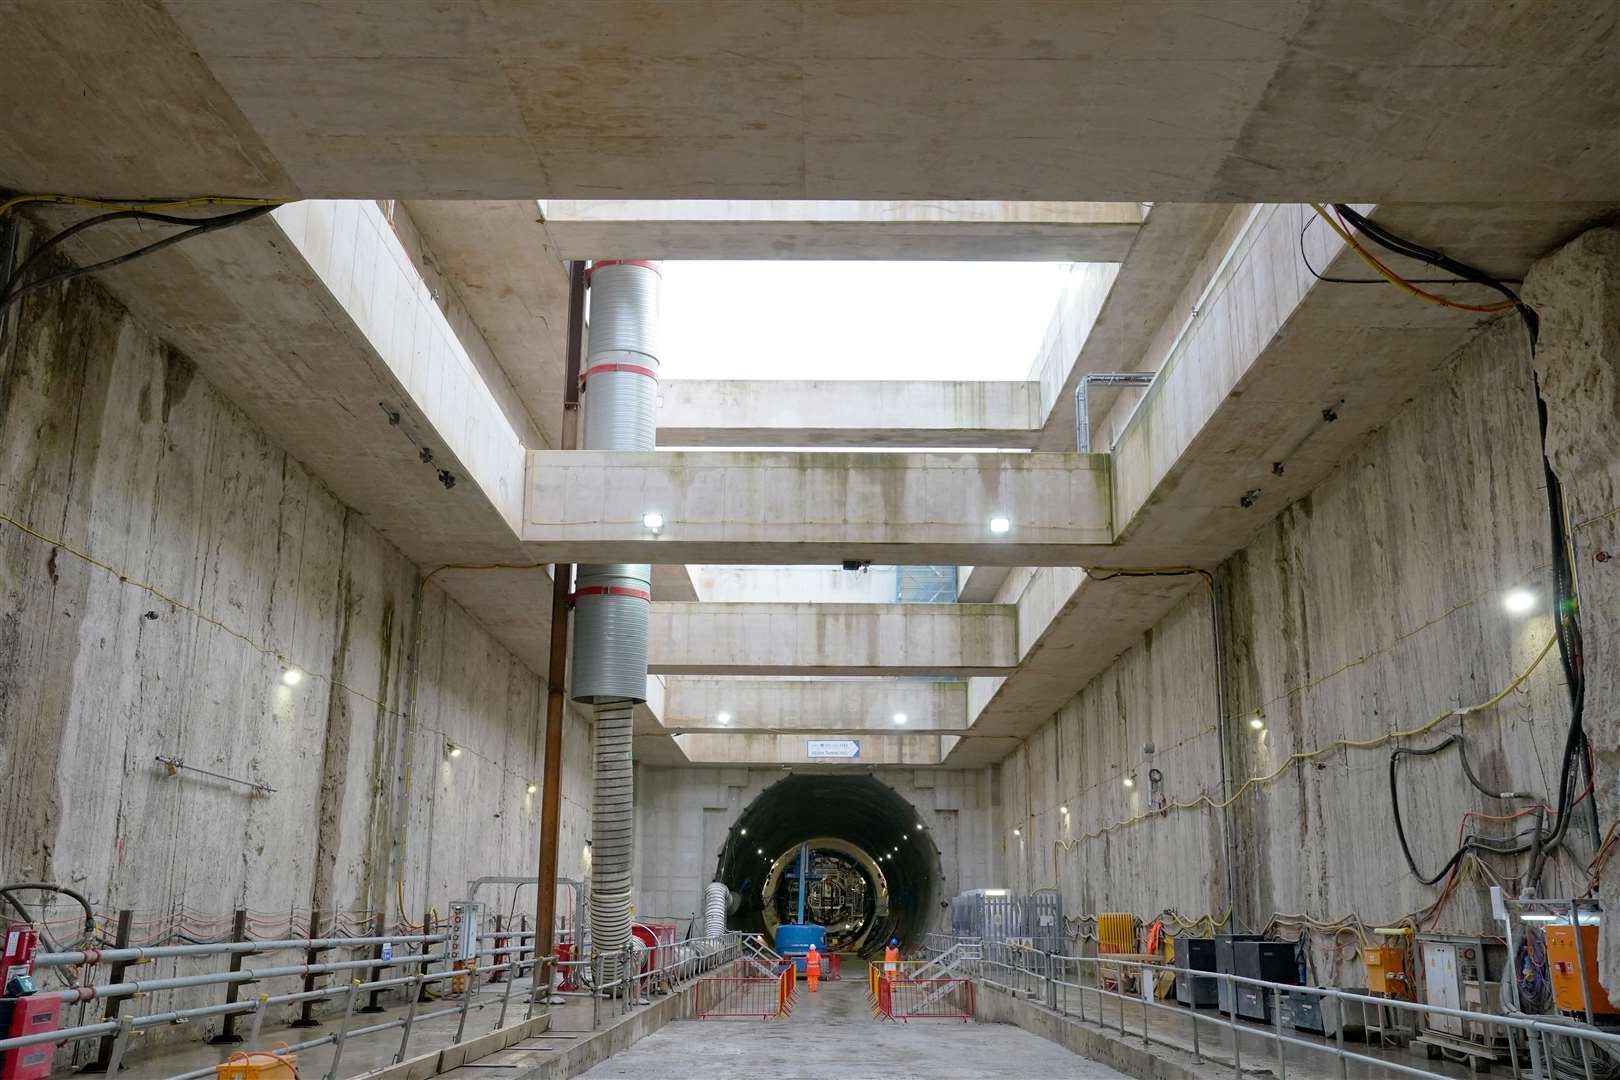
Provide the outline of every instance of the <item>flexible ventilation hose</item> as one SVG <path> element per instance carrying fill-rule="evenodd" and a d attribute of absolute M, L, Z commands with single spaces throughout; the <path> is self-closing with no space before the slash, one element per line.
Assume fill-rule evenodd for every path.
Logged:
<path fill-rule="evenodd" d="M 590 905 L 593 950 L 603 957 L 603 974 L 610 980 L 617 975 L 618 960 L 631 934 L 632 859 L 634 832 L 632 741 L 633 737 L 633 702 L 621 701 L 595 705 L 594 789 L 592 811 L 592 881 Z"/>
<path fill-rule="evenodd" d="M 712 881 L 705 889 L 705 932 L 707 937 L 712 938 L 721 937 L 726 931 L 727 914 L 731 899 L 730 891 L 724 883 Z"/>

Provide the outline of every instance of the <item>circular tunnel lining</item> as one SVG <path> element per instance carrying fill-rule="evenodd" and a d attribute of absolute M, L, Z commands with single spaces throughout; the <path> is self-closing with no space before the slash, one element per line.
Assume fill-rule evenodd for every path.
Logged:
<path fill-rule="evenodd" d="M 860 953 L 877 952 L 893 936 L 905 946 L 919 943 L 929 924 L 940 876 L 938 850 L 913 806 L 891 788 L 870 775 L 797 773 L 784 777 L 753 800 L 732 827 L 719 858 L 716 877 L 740 898 L 729 923 L 733 928 L 770 935 L 778 924 L 794 920 L 798 896 L 798 848 L 808 842 L 813 852 L 810 885 L 806 898 L 806 921 L 827 926 L 830 948 Z"/>

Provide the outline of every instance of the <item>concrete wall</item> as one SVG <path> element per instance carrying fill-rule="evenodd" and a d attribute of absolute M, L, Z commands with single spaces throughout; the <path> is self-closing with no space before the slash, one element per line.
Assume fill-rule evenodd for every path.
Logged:
<path fill-rule="evenodd" d="M 399 875 L 407 913 L 445 907 L 474 875 L 533 873 L 540 801 L 524 789 L 539 776 L 545 686 L 432 584 L 416 605 L 420 571 L 194 372 L 187 359 L 149 333 L 97 286 L 82 280 L 23 302 L 0 350 L 0 682 L 0 880 L 43 879 L 78 886 L 103 910 L 136 909 L 139 936 L 155 936 L 182 908 L 207 937 L 228 928 L 229 911 L 246 906 L 271 930 L 310 906 L 353 913 L 387 909 L 392 920 Z M 565 735 L 564 851 L 579 851 L 587 831 L 589 728 L 572 720 Z M 273 787 L 273 794 L 160 765 L 156 756 Z M 295 687 L 281 681 L 288 666 L 306 673 Z M 447 741 L 464 749 L 453 761 L 444 754 Z M 486 895 L 508 911 L 509 893 Z"/>
<path fill-rule="evenodd" d="M 723 844 L 730 829 L 756 797 L 784 775 L 781 768 L 714 767 L 672 769 L 640 768 L 636 778 L 637 824 L 636 911 L 640 914 L 686 920 L 701 909 L 702 889 L 713 879 Z M 940 873 L 936 899 L 947 899 L 963 889 L 983 884 L 992 873 L 987 781 L 982 771 L 886 769 L 877 776 L 915 809 L 938 853 Z"/>
<path fill-rule="evenodd" d="M 1388 793 L 1389 749 L 1341 750 L 1289 767 L 1289 755 L 1421 724 L 1499 693 L 1532 664 L 1550 637 L 1547 516 L 1530 361 L 1521 324 L 1510 315 L 1485 328 L 1455 357 L 1445 383 L 1413 401 L 1310 495 L 1293 505 L 1218 571 L 1232 727 L 1223 744 L 1233 791 L 1248 777 L 1277 776 L 1250 786 L 1231 807 L 1235 907 L 1240 921 L 1258 929 L 1278 912 L 1386 925 L 1435 902 L 1441 890 L 1421 885 L 1408 870 L 1398 847 Z M 996 860 L 1007 880 L 1023 888 L 1058 885 L 1071 912 L 1131 910 L 1148 919 L 1165 909 L 1220 916 L 1229 904 L 1221 814 L 1204 805 L 1155 813 L 1153 798 L 1182 803 L 1221 795 L 1223 768 L 1209 597 L 1200 592 L 1182 603 L 991 773 L 1003 792 Z M 1620 578 L 1595 553 L 1615 551 L 1620 482 L 1613 434 L 1620 297 L 1620 236 L 1596 233 L 1531 274 L 1544 322 L 1540 357 L 1554 425 L 1551 445 L 1569 491 L 1582 582 L 1588 664 L 1594 672 L 1585 721 L 1599 755 L 1597 798 L 1604 827 L 1615 815 L 1616 684 L 1612 675 Z M 1498 705 L 1461 721 L 1453 717 L 1406 745 L 1431 745 L 1453 730 L 1467 733 L 1471 762 L 1486 782 L 1556 797 L 1559 759 L 1570 712 L 1556 650 Z M 1453 751 L 1401 765 L 1402 812 L 1415 855 L 1430 873 L 1450 857 L 1464 811 L 1507 812 L 1467 786 Z M 1593 845 L 1584 828 L 1573 829 L 1569 857 L 1550 862 L 1542 895 L 1581 894 Z M 1438 921 L 1442 929 L 1481 930 L 1489 921 L 1482 878 L 1461 881 Z M 1360 979 L 1360 964 L 1330 956 L 1319 934 L 1318 976 Z M 1503 609 L 1505 591 L 1522 585 L 1536 592 L 1536 608 L 1518 616 Z M 1491 857 L 1488 863 L 1510 883 L 1525 861 Z M 1508 835 L 1513 825 L 1478 824 L 1481 835 Z M 1159 791 L 1147 779 L 1154 767 L 1163 774 Z"/>

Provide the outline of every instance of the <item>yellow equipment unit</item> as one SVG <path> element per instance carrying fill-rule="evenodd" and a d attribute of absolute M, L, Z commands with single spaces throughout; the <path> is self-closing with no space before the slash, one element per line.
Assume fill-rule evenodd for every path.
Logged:
<path fill-rule="evenodd" d="M 1138 921 L 1133 913 L 1100 913 L 1096 916 L 1098 953 L 1132 953 L 1136 951 Z"/>
<path fill-rule="evenodd" d="M 1363 949 L 1363 958 L 1366 970 L 1368 990 L 1374 994 L 1407 1000 L 1413 999 L 1412 981 L 1406 968 L 1404 947 L 1398 945 L 1388 946 L 1367 947 Z"/>
<path fill-rule="evenodd" d="M 1570 1013 L 1584 1015 L 1588 1003 L 1583 991 L 1583 983 L 1590 993 L 1590 1006 L 1593 1016 L 1620 1017 L 1620 1010 L 1612 1003 L 1598 980 L 1597 962 L 1599 927 L 1592 925 L 1574 927 L 1567 925 L 1548 925 L 1544 932 L 1555 1003 L 1558 1009 Z M 1580 935 L 1578 948 L 1575 935 L 1577 928 Z"/>

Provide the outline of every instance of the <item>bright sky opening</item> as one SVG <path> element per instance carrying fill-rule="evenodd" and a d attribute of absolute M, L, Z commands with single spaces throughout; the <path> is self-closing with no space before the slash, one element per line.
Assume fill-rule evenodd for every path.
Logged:
<path fill-rule="evenodd" d="M 660 377 L 671 379 L 801 379 L 1022 380 L 1029 376 L 1071 263 L 745 261 L 664 262 Z"/>

